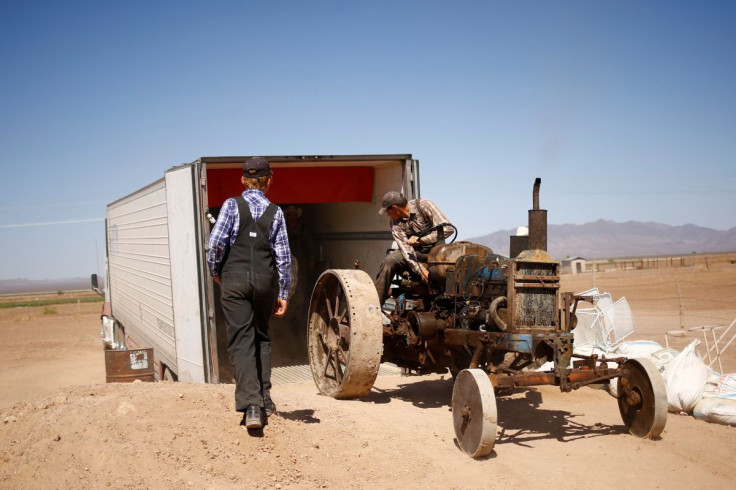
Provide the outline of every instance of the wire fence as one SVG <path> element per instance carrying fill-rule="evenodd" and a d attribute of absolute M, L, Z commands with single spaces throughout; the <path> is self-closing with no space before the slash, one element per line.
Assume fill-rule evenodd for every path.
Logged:
<path fill-rule="evenodd" d="M 617 261 L 614 265 L 606 261 L 607 269 L 591 267 L 587 272 L 575 274 L 562 274 L 562 289 L 578 292 L 593 288 L 609 293 L 615 299 L 625 297 L 631 308 L 638 337 L 658 341 L 663 345 L 668 341 L 673 344 L 672 333 L 680 334 L 674 341 L 674 346 L 680 349 L 696 338 L 702 338 L 704 331 L 708 331 L 709 340 L 713 332 L 720 334 L 727 332 L 719 346 L 727 344 L 736 333 L 736 327 L 728 329 L 736 317 L 736 253 L 719 256 L 707 256 L 684 257 L 680 260 L 668 260 L 660 259 L 657 264 L 656 258 Z M 725 368 L 736 369 L 736 351 L 732 344 Z"/>
<path fill-rule="evenodd" d="M 695 280 L 688 279 L 687 270 L 678 273 L 673 272 L 648 280 L 639 277 L 634 281 L 622 282 L 621 277 L 611 278 L 604 275 L 594 278 L 590 285 L 602 291 L 610 292 L 614 297 L 625 296 L 635 310 L 640 310 L 640 315 L 676 317 L 680 319 L 679 323 L 683 327 L 694 321 L 698 322 L 705 318 L 721 321 L 731 321 L 736 311 L 736 274 L 729 278 L 714 278 L 713 283 L 701 279 Z M 692 321 L 687 323 L 688 317 Z"/>
<path fill-rule="evenodd" d="M 614 270 L 637 270 L 660 269 L 669 269 L 679 267 L 695 267 L 702 266 L 709 270 L 711 266 L 725 263 L 732 264 L 736 264 L 736 254 L 732 252 L 726 252 L 718 254 L 698 254 L 654 257 L 625 258 L 585 260 L 585 270 L 595 272 L 604 272 Z"/>

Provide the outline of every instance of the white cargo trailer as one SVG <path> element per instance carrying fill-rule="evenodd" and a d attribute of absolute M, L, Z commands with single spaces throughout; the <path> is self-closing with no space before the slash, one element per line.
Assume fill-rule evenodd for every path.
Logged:
<path fill-rule="evenodd" d="M 232 371 L 227 354 L 226 326 L 219 304 L 219 286 L 210 278 L 206 263 L 207 243 L 211 227 L 225 199 L 242 193 L 242 164 L 249 156 L 207 157 L 165 170 L 163 178 L 107 205 L 106 222 L 106 302 L 103 312 L 103 340 L 117 348 L 153 348 L 156 377 L 191 382 L 232 382 Z M 286 318 L 271 320 L 274 366 L 307 363 L 306 330 L 307 306 L 315 277 L 326 268 L 353 268 L 357 263 L 373 277 L 392 242 L 387 217 L 377 214 L 382 196 L 389 190 L 400 190 L 410 199 L 419 197 L 418 162 L 410 154 L 378 155 L 268 156 L 274 175 L 274 183 L 266 196 L 302 222 L 289 235 L 293 254 L 301 257 L 297 283 Z"/>

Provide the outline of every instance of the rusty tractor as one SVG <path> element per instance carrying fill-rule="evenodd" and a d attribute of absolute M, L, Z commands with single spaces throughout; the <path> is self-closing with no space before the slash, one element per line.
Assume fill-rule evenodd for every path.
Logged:
<path fill-rule="evenodd" d="M 663 431 L 667 416 L 667 400 L 663 380 L 655 366 L 648 360 L 579 355 L 573 352 L 575 312 L 579 303 L 593 300 L 584 296 L 560 292 L 560 264 L 547 253 L 547 211 L 539 208 L 540 179 L 536 179 L 533 190 L 533 209 L 529 210 L 529 235 L 511 237 L 511 258 L 496 254 L 488 247 L 467 242 L 458 242 L 434 246 L 428 255 L 429 285 L 407 273 L 395 280 L 392 296 L 384 305 L 380 305 L 373 281 L 363 270 L 326 270 L 319 278 L 313 290 L 308 317 L 308 350 L 313 377 L 320 392 L 338 399 L 363 397 L 371 390 L 382 362 L 394 363 L 405 371 L 417 374 L 450 372 L 455 380 L 451 405 L 458 446 L 472 457 L 479 458 L 490 453 L 495 443 L 497 424 L 496 390 L 541 385 L 557 385 L 563 393 L 588 385 L 617 381 L 618 406 L 625 426 L 631 434 L 644 438 L 656 438 Z M 553 361 L 553 368 L 547 371 L 536 370 L 547 361 Z"/>

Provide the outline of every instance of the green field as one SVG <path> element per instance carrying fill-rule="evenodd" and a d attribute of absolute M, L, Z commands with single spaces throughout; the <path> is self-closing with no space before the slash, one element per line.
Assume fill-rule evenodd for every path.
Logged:
<path fill-rule="evenodd" d="M 60 295 L 60 296 L 52 298 L 48 297 L 41 299 L 34 300 L 0 301 L 0 309 L 44 306 L 74 303 L 86 303 L 103 302 L 104 298 L 98 295 L 81 297 L 64 297 Z"/>

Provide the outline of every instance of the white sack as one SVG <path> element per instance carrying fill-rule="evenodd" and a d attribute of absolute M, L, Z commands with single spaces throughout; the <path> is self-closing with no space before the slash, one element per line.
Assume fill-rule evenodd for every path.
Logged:
<path fill-rule="evenodd" d="M 723 374 L 712 372 L 706 384 L 704 396 L 736 395 L 736 373 L 728 374 Z"/>
<path fill-rule="evenodd" d="M 660 372 L 663 373 L 667 366 L 679 353 L 678 351 L 670 347 L 666 347 L 655 352 L 651 354 L 650 360 L 652 361 Z"/>
<path fill-rule="evenodd" d="M 636 341 L 630 341 L 621 343 L 612 351 L 611 356 L 616 355 L 631 358 L 649 359 L 652 354 L 662 349 L 662 346 L 657 342 L 649 340 L 638 340 Z"/>
<path fill-rule="evenodd" d="M 708 368 L 694 348 L 701 342 L 697 339 L 692 342 L 668 364 L 663 374 L 667 392 L 668 408 L 670 412 L 678 413 L 682 412 L 691 413 L 702 397 L 709 375 Z"/>
<path fill-rule="evenodd" d="M 736 425 L 736 395 L 725 395 L 722 397 L 703 397 L 701 401 L 694 407 L 693 414 L 694 417 L 708 422 L 719 423 L 725 425 Z"/>
<path fill-rule="evenodd" d="M 618 378 L 614 378 L 610 380 L 609 379 L 609 383 L 607 387 L 607 390 L 610 395 L 615 398 L 618 398 Z"/>

